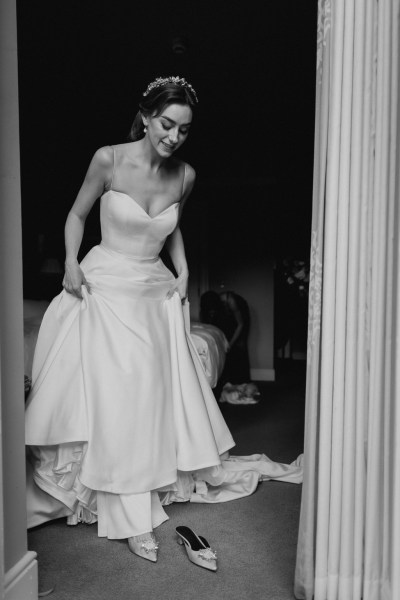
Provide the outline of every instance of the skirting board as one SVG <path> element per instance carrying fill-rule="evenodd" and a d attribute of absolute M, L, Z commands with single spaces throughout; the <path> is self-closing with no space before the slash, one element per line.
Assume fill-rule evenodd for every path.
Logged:
<path fill-rule="evenodd" d="M 38 564 L 36 558 L 36 553 L 32 551 L 28 551 L 10 570 L 6 572 L 4 580 L 4 600 L 37 600 L 38 594 Z"/>
<path fill-rule="evenodd" d="M 254 381 L 275 381 L 275 369 L 251 369 L 251 379 Z"/>

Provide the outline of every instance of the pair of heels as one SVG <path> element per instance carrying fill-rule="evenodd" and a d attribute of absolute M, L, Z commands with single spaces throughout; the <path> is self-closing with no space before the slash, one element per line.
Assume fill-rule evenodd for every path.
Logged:
<path fill-rule="evenodd" d="M 184 526 L 178 526 L 176 529 L 178 544 L 185 546 L 186 552 L 190 561 L 195 564 L 203 568 L 213 571 L 217 571 L 217 555 L 215 551 L 211 549 L 210 545 L 204 537 L 199 536 L 188 527 Z"/>
<path fill-rule="evenodd" d="M 194 533 L 189 527 L 179 525 L 176 529 L 178 544 L 184 545 L 189 559 L 193 563 L 204 568 L 215 572 L 217 569 L 217 556 L 215 551 L 210 548 L 209 544 L 205 538 Z M 157 562 L 159 545 L 153 533 L 154 532 L 128 538 L 128 543 L 130 551 L 139 556 L 152 562 Z"/>

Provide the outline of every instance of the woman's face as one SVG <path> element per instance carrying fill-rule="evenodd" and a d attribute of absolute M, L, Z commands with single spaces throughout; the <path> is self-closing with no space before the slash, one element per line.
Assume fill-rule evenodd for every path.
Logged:
<path fill-rule="evenodd" d="M 158 153 L 163 157 L 171 156 L 184 142 L 188 135 L 192 119 L 192 110 L 188 105 L 172 104 L 166 107 L 159 115 L 144 119 L 144 123 L 147 124 L 147 135 Z"/>

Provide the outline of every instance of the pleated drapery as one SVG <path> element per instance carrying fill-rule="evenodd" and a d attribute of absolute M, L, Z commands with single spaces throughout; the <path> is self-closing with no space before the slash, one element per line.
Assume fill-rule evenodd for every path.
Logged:
<path fill-rule="evenodd" d="M 399 150 L 399 80 L 398 76 L 399 0 L 319 0 L 315 150 L 305 434 L 305 464 L 295 581 L 296 598 L 312 600 L 398 600 L 400 596 L 400 369 Z"/>

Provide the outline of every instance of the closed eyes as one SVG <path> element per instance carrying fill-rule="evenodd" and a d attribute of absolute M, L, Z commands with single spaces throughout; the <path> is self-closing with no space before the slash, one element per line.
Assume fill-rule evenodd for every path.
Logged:
<path fill-rule="evenodd" d="M 186 135 L 188 133 L 188 129 L 179 129 L 179 133 L 183 134 L 181 135 Z M 167 131 L 171 130 L 173 128 L 170 126 L 168 126 L 164 124 L 162 124 L 163 129 Z"/>
<path fill-rule="evenodd" d="M 169 119 L 165 119 L 167 118 L 165 117 L 162 118 L 166 120 L 161 120 L 161 124 L 164 130 L 168 131 L 173 128 L 176 124 L 176 123 Z M 179 132 L 183 135 L 186 135 L 189 131 L 189 127 L 187 126 L 185 127 L 183 126 L 179 128 Z"/>

